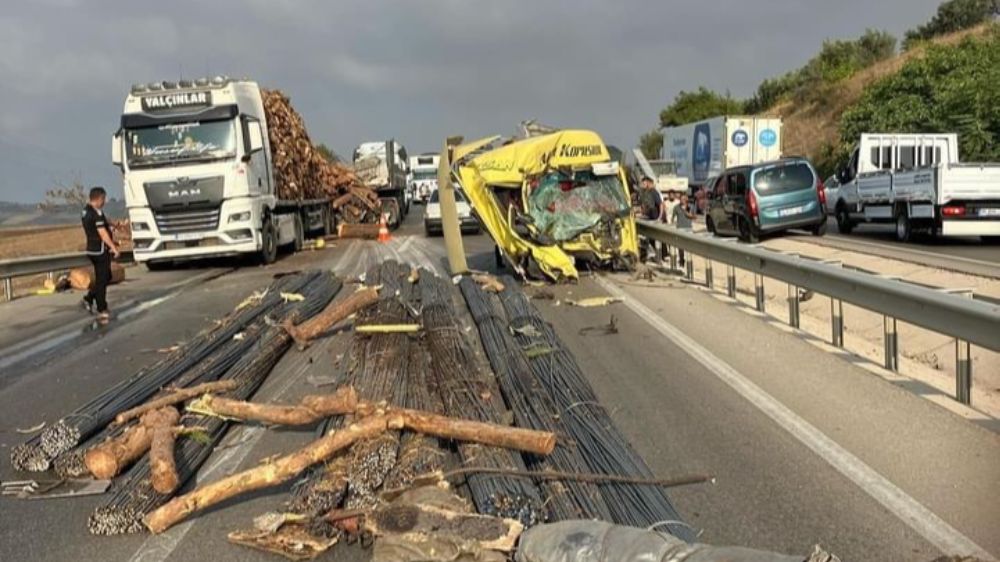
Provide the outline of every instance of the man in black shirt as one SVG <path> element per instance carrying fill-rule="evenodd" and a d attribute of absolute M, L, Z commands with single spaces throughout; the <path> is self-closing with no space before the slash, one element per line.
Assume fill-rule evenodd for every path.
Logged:
<path fill-rule="evenodd" d="M 81 306 L 89 312 L 96 312 L 101 320 L 105 321 L 110 318 L 106 298 L 107 287 L 112 277 L 111 266 L 112 257 L 118 258 L 120 252 L 112 237 L 110 226 L 102 211 L 106 200 L 106 190 L 101 187 L 93 187 L 89 193 L 89 201 L 82 213 L 82 222 L 87 241 L 86 252 L 94 267 L 94 281 L 88 292 L 83 299 Z"/>

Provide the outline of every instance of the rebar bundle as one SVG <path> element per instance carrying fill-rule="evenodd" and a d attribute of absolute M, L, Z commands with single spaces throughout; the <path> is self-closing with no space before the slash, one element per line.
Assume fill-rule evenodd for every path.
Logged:
<path fill-rule="evenodd" d="M 135 464 L 129 472 L 117 483 L 111 496 L 106 503 L 95 510 L 88 521 L 90 533 L 101 535 L 113 535 L 144 531 L 141 521 L 144 515 L 169 500 L 172 494 L 161 494 L 153 490 L 150 479 L 150 465 L 147 456 Z M 251 398 L 292 343 L 290 336 L 271 319 L 262 317 L 255 321 L 254 328 L 259 330 L 259 337 L 251 338 L 252 344 L 220 378 L 234 380 L 239 383 L 236 388 L 222 395 L 239 400 Z M 230 422 L 214 416 L 187 415 L 181 421 L 182 425 L 203 432 L 203 439 L 185 438 L 180 440 L 175 451 L 176 466 L 181 486 L 194 475 L 226 433 Z M 275 308 L 274 315 L 279 319 L 291 317 L 308 318 L 322 310 L 340 288 L 340 282 L 326 274 L 312 272 L 294 276 L 305 280 L 304 284 L 295 284 L 298 290 L 305 298 L 301 302 L 281 304 Z"/>
<path fill-rule="evenodd" d="M 483 367 L 465 339 L 454 311 L 456 306 L 454 289 L 449 282 L 422 269 L 419 279 L 420 296 L 426 344 L 431 356 L 433 382 L 440 394 L 445 415 L 495 423 L 507 423 L 508 414 L 494 376 Z M 529 527 L 543 520 L 543 512 L 539 491 L 530 478 L 498 474 L 473 474 L 468 477 L 467 483 L 477 510 L 481 513 L 517 519 Z M 519 471 L 527 470 L 521 455 L 505 449 L 464 443 L 457 445 L 463 466 Z"/>
<path fill-rule="evenodd" d="M 507 277 L 501 280 L 505 286 L 499 297 L 515 340 L 523 351 L 544 346 L 546 352 L 534 355 L 529 362 L 536 381 L 542 386 L 558 408 L 561 423 L 578 448 L 590 471 L 602 474 L 654 478 L 652 471 L 616 426 L 598 399 L 572 354 L 565 347 L 549 323 L 544 320 L 514 279 Z M 598 486 L 615 523 L 639 527 L 660 523 L 679 539 L 690 540 L 694 538 L 689 526 L 685 525 L 664 489 L 653 485 L 609 483 Z"/>
<path fill-rule="evenodd" d="M 296 292 L 311 279 L 309 275 L 284 276 L 272 284 L 261 297 L 229 314 L 220 324 L 198 334 L 186 344 L 152 365 L 142 369 L 132 376 L 111 387 L 57 422 L 48 427 L 37 437 L 12 449 L 11 461 L 16 470 L 43 471 L 49 468 L 53 459 L 72 449 L 107 425 L 117 413 L 146 401 L 156 392 L 177 379 L 243 330 L 252 322 L 282 302 L 281 292 Z"/>
<path fill-rule="evenodd" d="M 372 402 L 384 402 L 398 403 L 403 396 L 409 359 L 410 339 L 408 335 L 396 333 L 377 333 L 367 338 L 364 367 L 355 383 L 359 398 Z M 350 509 L 371 508 L 377 504 L 377 491 L 396 462 L 399 445 L 399 431 L 390 431 L 372 439 L 363 440 L 352 447 L 349 468 L 349 487 L 346 507 Z M 364 323 L 383 324 L 401 324 L 410 316 L 404 304 L 412 300 L 412 287 L 408 280 L 410 268 L 391 260 L 370 267 L 365 278 L 381 285 L 379 301 L 364 319 Z"/>
<path fill-rule="evenodd" d="M 526 464 L 533 470 L 578 473 L 587 471 L 587 464 L 572 439 L 566 439 L 566 431 L 560 419 L 560 412 L 547 391 L 533 374 L 528 358 L 509 332 L 508 325 L 501 303 L 495 294 L 484 291 L 470 278 L 464 278 L 460 283 L 460 288 L 479 332 L 484 349 L 497 378 L 501 390 L 518 426 L 554 432 L 561 436 L 554 451 L 548 456 L 525 455 Z M 588 519 L 610 519 L 610 512 L 595 484 L 574 481 L 544 480 L 538 484 L 544 495 L 549 520 Z"/>

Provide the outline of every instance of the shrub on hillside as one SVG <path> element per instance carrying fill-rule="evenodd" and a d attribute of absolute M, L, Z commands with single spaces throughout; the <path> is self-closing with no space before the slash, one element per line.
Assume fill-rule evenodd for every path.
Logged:
<path fill-rule="evenodd" d="M 929 22 L 906 33 L 903 45 L 904 49 L 908 49 L 918 42 L 934 38 L 934 37 L 970 28 L 996 17 L 1000 12 L 1000 0 L 949 0 L 940 5 L 935 15 Z"/>
<path fill-rule="evenodd" d="M 842 158 L 862 133 L 871 132 L 899 133 L 922 132 L 958 132 L 960 152 L 964 161 L 1000 161 L 1000 79 L 1000 27 L 996 27 L 980 38 L 969 37 L 956 46 L 930 46 L 924 56 L 910 61 L 897 73 L 881 80 L 868 87 L 859 101 L 844 112 L 840 125 L 841 145 L 836 149 Z"/>

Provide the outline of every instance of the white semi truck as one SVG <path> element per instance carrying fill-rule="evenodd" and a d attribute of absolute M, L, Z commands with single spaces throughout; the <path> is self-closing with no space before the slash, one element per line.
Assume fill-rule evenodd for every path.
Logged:
<path fill-rule="evenodd" d="M 440 158 L 438 154 L 434 153 L 426 153 L 410 158 L 411 184 L 411 189 L 414 200 L 426 205 L 430 198 L 433 192 L 437 190 L 438 184 L 437 180 Z"/>
<path fill-rule="evenodd" d="M 698 188 L 727 168 L 775 160 L 782 158 L 782 122 L 780 118 L 748 116 L 720 116 L 675 127 L 664 128 L 663 159 L 674 162 L 676 175 L 687 178 L 688 184 L 693 188 Z"/>
<path fill-rule="evenodd" d="M 827 203 L 829 212 L 835 216 L 840 233 L 850 233 L 858 223 L 894 223 L 898 241 L 907 241 L 913 232 L 919 230 L 942 236 L 978 236 L 988 240 L 1000 240 L 1000 163 L 961 163 L 959 159 L 957 134 L 863 134 L 848 163 L 838 170 L 834 187 L 828 190 Z"/>
<path fill-rule="evenodd" d="M 122 170 L 124 194 L 132 231 L 135 260 L 155 269 L 177 261 L 201 258 L 253 254 L 263 263 L 274 262 L 279 245 L 301 248 L 306 231 L 332 231 L 334 222 L 328 199 L 280 200 L 272 168 L 273 159 L 260 89 L 254 81 L 217 78 L 133 85 L 125 101 L 120 127 L 112 139 L 112 162 Z"/>
<path fill-rule="evenodd" d="M 364 142 L 354 150 L 353 161 L 356 175 L 365 185 L 377 192 L 382 203 L 382 211 L 387 217 L 388 226 L 395 228 L 399 226 L 408 211 L 406 192 L 409 174 L 409 163 L 405 149 L 397 140 Z"/>

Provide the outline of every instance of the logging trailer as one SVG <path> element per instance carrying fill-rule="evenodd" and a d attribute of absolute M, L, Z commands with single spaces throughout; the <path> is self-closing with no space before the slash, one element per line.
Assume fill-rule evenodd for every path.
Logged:
<path fill-rule="evenodd" d="M 211 257 L 255 254 L 261 263 L 274 262 L 279 245 L 300 249 L 307 232 L 332 233 L 335 221 L 329 199 L 281 198 L 282 190 L 275 184 L 274 163 L 261 91 L 256 82 L 219 77 L 192 81 L 164 82 L 133 85 L 126 99 L 119 129 L 113 136 L 112 161 L 123 173 L 124 193 L 133 235 L 135 260 L 154 270 L 177 261 Z M 300 188 L 299 194 L 310 192 Z"/>

